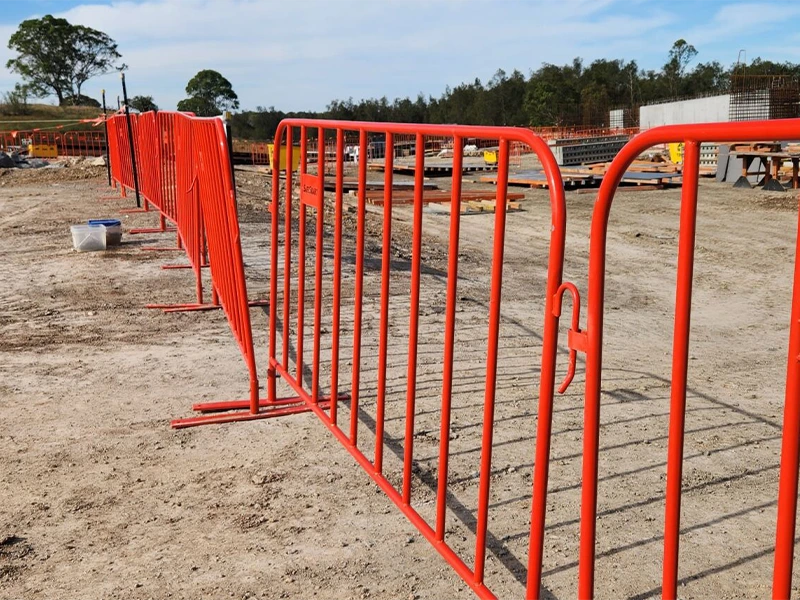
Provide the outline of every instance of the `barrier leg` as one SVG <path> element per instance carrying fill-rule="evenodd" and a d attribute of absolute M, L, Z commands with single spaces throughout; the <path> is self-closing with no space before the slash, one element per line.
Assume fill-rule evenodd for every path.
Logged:
<path fill-rule="evenodd" d="M 677 596 L 678 558 L 680 527 L 680 514 L 685 423 L 687 373 L 689 346 L 691 303 L 695 237 L 698 180 L 699 160 L 699 143 L 690 140 L 685 145 L 682 198 L 681 203 L 676 298 L 676 313 L 674 331 L 672 376 L 669 427 L 665 527 L 664 536 L 664 555 L 662 593 L 663 600 L 674 600 Z"/>
<path fill-rule="evenodd" d="M 787 373 L 779 482 L 777 524 L 774 565 L 773 590 L 773 600 L 790 599 L 795 541 L 798 485 L 798 471 L 800 467 L 800 440 L 798 436 L 798 423 L 800 423 L 800 235 L 798 235 L 796 250 Z M 800 234 L 800 220 L 797 227 Z"/>
<path fill-rule="evenodd" d="M 159 227 L 155 228 L 138 228 L 132 229 L 127 233 L 136 235 L 139 234 L 160 233 L 167 232 L 177 232 L 177 228 L 167 226 L 165 218 L 163 214 L 159 214 Z M 133 209 L 126 211 L 121 211 L 122 213 L 141 212 L 149 212 L 141 209 Z M 145 201 L 145 206 L 147 206 L 147 201 Z"/>
<path fill-rule="evenodd" d="M 141 208 L 126 209 L 120 210 L 121 214 L 150 213 L 151 211 L 149 203 L 145 198 L 144 202 L 144 206 Z"/>

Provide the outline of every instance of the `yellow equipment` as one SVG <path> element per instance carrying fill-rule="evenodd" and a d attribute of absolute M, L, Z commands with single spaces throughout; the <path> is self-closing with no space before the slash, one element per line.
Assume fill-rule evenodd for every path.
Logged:
<path fill-rule="evenodd" d="M 292 159 L 292 171 L 296 171 L 298 169 L 300 161 L 300 148 L 296 146 L 293 146 Z M 287 147 L 282 145 L 280 149 L 279 162 L 280 162 L 279 169 L 284 171 L 286 168 L 286 153 Z M 275 170 L 275 166 L 273 163 L 274 144 L 268 144 L 267 146 L 270 168 Z"/>
<path fill-rule="evenodd" d="M 57 158 L 58 156 L 57 146 L 49 144 L 30 144 L 28 147 L 28 156 L 32 158 Z"/>
<path fill-rule="evenodd" d="M 684 143 L 669 143 L 669 150 L 670 158 L 671 162 L 678 164 L 682 164 L 683 160 L 684 150 Z"/>

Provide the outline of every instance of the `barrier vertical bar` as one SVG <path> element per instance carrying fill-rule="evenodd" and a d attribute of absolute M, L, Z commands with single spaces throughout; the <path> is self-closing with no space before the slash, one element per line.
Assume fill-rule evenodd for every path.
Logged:
<path fill-rule="evenodd" d="M 314 315 L 314 336 L 312 354 L 312 400 L 316 403 L 319 397 L 320 334 L 321 326 L 323 254 L 324 206 L 324 128 L 318 127 L 318 206 L 316 210 L 315 266 Z"/>
<path fill-rule="evenodd" d="M 298 252 L 297 331 L 296 354 L 296 381 L 302 390 L 303 384 L 304 319 L 305 297 L 305 269 L 306 257 L 305 253 L 306 233 L 306 206 L 302 199 L 302 192 L 299 205 Z M 301 126 L 300 157 L 300 186 L 304 186 L 303 177 L 307 172 L 307 126 Z"/>
<path fill-rule="evenodd" d="M 458 259 L 461 214 L 460 210 L 463 173 L 463 142 L 461 136 L 453 136 L 453 168 L 451 198 L 450 234 L 448 253 L 447 286 L 446 296 L 442 399 L 440 434 L 440 444 L 436 504 L 436 539 L 443 542 L 445 531 L 449 452 L 454 352 L 455 324 L 455 312 L 457 301 Z"/>
<path fill-rule="evenodd" d="M 497 196 L 496 200 L 492 265 L 491 295 L 490 299 L 488 345 L 481 454 L 475 557 L 475 582 L 483 583 L 485 563 L 485 550 L 490 486 L 494 412 L 500 317 L 501 294 L 504 252 L 505 225 L 507 209 L 507 189 L 509 150 L 509 143 L 507 139 L 500 139 L 498 161 Z"/>
<path fill-rule="evenodd" d="M 413 443 L 415 420 L 419 312 L 420 294 L 422 224 L 424 183 L 424 135 L 416 133 L 415 156 L 414 207 L 413 216 L 411 281 L 410 288 L 410 314 L 407 380 L 405 435 L 404 444 L 403 479 L 402 493 L 404 503 L 411 504 L 411 483 L 413 456 Z"/>
<path fill-rule="evenodd" d="M 282 365 L 284 369 L 288 371 L 288 351 L 291 287 L 291 258 L 292 204 L 293 172 L 292 168 L 293 150 L 293 129 L 290 125 L 286 127 L 286 173 L 284 239 L 284 269 L 283 312 L 283 332 Z M 273 171 L 280 171 L 280 162 L 273 164 Z"/>
<path fill-rule="evenodd" d="M 388 319 L 390 284 L 391 260 L 392 203 L 393 189 L 393 154 L 394 138 L 391 133 L 387 133 L 385 140 L 386 150 L 384 160 L 384 194 L 381 269 L 381 283 L 379 347 L 375 434 L 376 438 L 374 465 L 377 472 L 382 473 L 386 388 L 386 375 L 388 348 Z"/>
<path fill-rule="evenodd" d="M 540 596 L 547 503 L 552 426 L 553 400 L 555 385 L 555 370 L 558 351 L 558 331 L 560 310 L 554 310 L 554 299 L 561 285 L 563 269 L 566 215 L 562 212 L 554 213 L 552 218 L 550 250 L 542 341 L 542 362 L 539 386 L 539 402 L 537 418 L 536 446 L 532 489 L 531 520 L 528 561 L 528 572 L 526 586 L 526 600 L 538 600 Z M 579 310 L 579 302 L 573 296 L 573 311 Z M 558 392 L 562 393 L 567 389 L 562 385 Z M 565 380 L 567 386 L 570 380 Z"/>
<path fill-rule="evenodd" d="M 800 215 L 799 215 L 796 241 L 795 264 L 789 339 L 782 442 L 779 482 L 772 600 L 782 600 L 790 597 L 795 543 L 798 484 L 798 471 L 800 467 L 800 441 L 798 437 L 798 423 L 800 423 Z"/>
<path fill-rule="evenodd" d="M 279 222 L 278 215 L 279 205 L 278 201 L 280 186 L 280 152 L 282 141 L 279 128 L 276 137 L 273 152 L 272 185 L 271 215 L 270 264 L 270 298 L 269 329 L 269 357 L 267 371 L 267 402 L 274 403 L 277 399 L 277 374 L 272 360 L 276 357 L 277 331 L 277 303 L 278 281 L 278 264 Z M 286 347 L 286 337 L 284 337 L 283 346 Z M 290 187 L 287 176 L 287 186 Z"/>
<path fill-rule="evenodd" d="M 699 168 L 699 142 L 689 140 L 685 144 L 682 183 L 675 314 L 668 447 L 662 593 L 663 600 L 676 600 L 677 588 L 682 474 L 685 422 L 687 375 L 689 352 L 690 322 Z"/>
<path fill-rule="evenodd" d="M 332 319 L 331 376 L 331 397 L 330 420 L 333 425 L 337 424 L 338 394 L 339 356 L 340 347 L 339 334 L 340 336 L 341 268 L 342 239 L 343 183 L 343 169 L 344 131 L 338 127 L 336 138 L 336 163 L 334 243 L 333 305 L 332 310 Z"/>
<path fill-rule="evenodd" d="M 352 372 L 350 442 L 353 446 L 357 446 L 358 416 L 358 405 L 360 393 L 360 372 L 363 289 L 365 220 L 366 207 L 367 137 L 365 129 L 361 129 L 359 134 L 358 179 L 358 200 L 356 254 L 355 258 L 356 268 L 354 300 L 353 349 Z"/>

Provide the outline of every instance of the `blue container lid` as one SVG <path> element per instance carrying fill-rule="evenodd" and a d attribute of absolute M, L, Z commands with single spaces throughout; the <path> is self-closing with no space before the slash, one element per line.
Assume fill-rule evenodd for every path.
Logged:
<path fill-rule="evenodd" d="M 101 225 L 109 227 L 121 226 L 121 221 L 117 219 L 90 219 L 87 223 L 91 226 L 97 226 Z"/>

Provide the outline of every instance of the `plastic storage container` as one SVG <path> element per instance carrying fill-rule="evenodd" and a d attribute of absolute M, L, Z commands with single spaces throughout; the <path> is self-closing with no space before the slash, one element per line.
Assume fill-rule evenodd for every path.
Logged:
<path fill-rule="evenodd" d="M 79 251 L 94 251 L 106 249 L 106 228 L 102 225 L 95 225 L 81 224 L 71 226 L 71 230 L 74 248 Z"/>
<path fill-rule="evenodd" d="M 106 246 L 117 246 L 121 244 L 122 234 L 122 228 L 121 221 L 116 219 L 90 219 L 87 225 L 94 226 L 104 226 L 106 230 Z"/>

